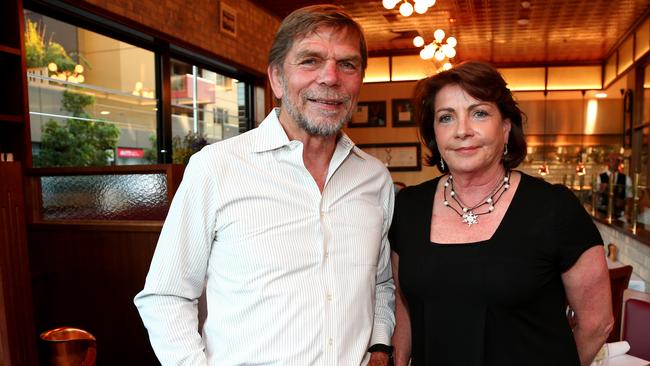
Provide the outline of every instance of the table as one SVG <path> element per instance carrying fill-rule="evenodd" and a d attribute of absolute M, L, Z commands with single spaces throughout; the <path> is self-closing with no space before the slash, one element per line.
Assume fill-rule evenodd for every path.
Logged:
<path fill-rule="evenodd" d="M 633 271 L 627 288 L 641 292 L 645 292 L 646 287 L 644 281 L 637 275 Z M 616 268 L 624 266 L 624 264 L 620 262 L 616 261 L 612 261 L 607 258 L 607 262 L 608 268 Z"/>
<path fill-rule="evenodd" d="M 629 355 L 626 354 L 607 359 L 603 366 L 646 366 L 650 365 L 650 361 L 648 361 Z"/>

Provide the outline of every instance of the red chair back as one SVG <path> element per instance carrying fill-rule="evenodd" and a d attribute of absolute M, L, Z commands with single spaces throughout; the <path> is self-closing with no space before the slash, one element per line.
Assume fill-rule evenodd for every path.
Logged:
<path fill-rule="evenodd" d="M 623 317 L 621 331 L 621 337 L 631 345 L 628 354 L 647 360 L 650 359 L 650 294 L 627 289 L 624 294 Z"/>
<path fill-rule="evenodd" d="M 620 340 L 621 318 L 621 312 L 623 301 L 623 294 L 628 286 L 633 267 L 629 265 L 609 269 L 609 275 L 611 288 L 612 310 L 613 310 L 614 324 L 613 329 L 606 342 L 615 342 Z"/>

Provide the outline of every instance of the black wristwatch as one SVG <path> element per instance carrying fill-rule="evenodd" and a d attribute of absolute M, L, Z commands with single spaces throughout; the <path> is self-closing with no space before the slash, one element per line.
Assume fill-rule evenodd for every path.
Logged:
<path fill-rule="evenodd" d="M 380 352 L 385 353 L 388 355 L 389 359 L 389 365 L 393 365 L 393 348 L 394 347 L 383 344 L 373 344 L 367 351 L 371 353 L 376 352 Z"/>

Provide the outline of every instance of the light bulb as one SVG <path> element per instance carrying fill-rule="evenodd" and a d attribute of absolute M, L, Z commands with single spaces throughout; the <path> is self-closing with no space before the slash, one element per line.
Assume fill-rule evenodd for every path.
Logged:
<path fill-rule="evenodd" d="M 425 4 L 426 3 L 428 7 L 431 7 L 435 5 L 436 1 L 437 0 L 425 0 Z"/>
<path fill-rule="evenodd" d="M 79 83 L 83 83 L 85 81 L 85 77 L 82 75 L 78 75 L 77 78 L 77 80 Z"/>
<path fill-rule="evenodd" d="M 406 2 L 403 2 L 399 9 L 400 14 L 406 17 L 410 16 L 413 12 L 413 7 L 410 3 Z"/>
<path fill-rule="evenodd" d="M 434 31 L 434 39 L 438 41 L 438 42 L 442 42 L 445 36 L 445 32 L 441 29 L 438 29 Z"/>
<path fill-rule="evenodd" d="M 48 70 L 52 72 L 56 72 L 58 68 L 56 64 L 54 62 L 50 62 L 48 65 Z"/>
<path fill-rule="evenodd" d="M 445 58 L 445 56 L 444 52 L 440 49 L 438 49 L 435 53 L 434 55 L 436 59 L 436 60 L 441 61 Z"/>
<path fill-rule="evenodd" d="M 452 47 L 448 45 L 444 45 L 442 48 L 444 54 L 447 58 L 451 58 L 455 57 L 456 53 L 455 49 Z"/>
<path fill-rule="evenodd" d="M 414 9 L 416 13 L 421 14 L 425 14 L 428 9 L 428 8 L 425 2 L 421 1 L 416 1 Z"/>
<path fill-rule="evenodd" d="M 444 63 L 442 68 L 446 71 L 446 70 L 450 70 L 452 68 L 452 64 L 448 62 L 447 62 L 445 63 Z"/>
<path fill-rule="evenodd" d="M 422 49 L 420 53 L 420 57 L 425 60 L 427 60 L 433 58 L 435 51 L 434 47 L 430 45 L 427 45 Z"/>
<path fill-rule="evenodd" d="M 77 64 L 74 69 L 77 74 L 80 74 L 84 72 L 84 67 L 82 65 L 78 64 Z"/>
<path fill-rule="evenodd" d="M 383 0 L 382 3 L 383 7 L 387 9 L 393 9 L 397 4 L 397 2 L 393 0 Z"/>
<path fill-rule="evenodd" d="M 455 37 L 451 36 L 447 38 L 446 43 L 453 48 L 454 47 L 456 47 L 457 43 L 457 41 Z"/>
<path fill-rule="evenodd" d="M 423 46 L 425 41 L 424 41 L 423 37 L 419 36 L 417 36 L 413 39 L 413 43 L 415 47 L 421 47 Z"/>

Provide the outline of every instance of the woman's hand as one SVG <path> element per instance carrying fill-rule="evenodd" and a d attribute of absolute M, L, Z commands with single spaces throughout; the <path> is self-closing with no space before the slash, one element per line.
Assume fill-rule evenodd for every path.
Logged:
<path fill-rule="evenodd" d="M 580 358 L 581 365 L 586 366 L 590 365 L 598 351 L 602 347 L 613 327 L 613 322 L 611 296 L 609 277 L 603 246 L 596 246 L 585 251 L 571 268 L 562 274 L 562 278 L 569 304 L 575 313 L 575 327 L 573 328 L 574 336 Z"/>

